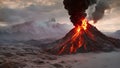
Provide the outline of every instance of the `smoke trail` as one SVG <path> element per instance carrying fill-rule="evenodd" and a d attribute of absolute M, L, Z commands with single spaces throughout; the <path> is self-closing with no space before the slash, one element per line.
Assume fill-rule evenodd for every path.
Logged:
<path fill-rule="evenodd" d="M 64 0 L 64 3 L 63 1 L 65 8 L 66 9 L 67 9 L 70 16 L 71 22 L 74 23 L 72 24 L 76 26 L 77 25 L 81 25 L 81 22 L 78 23 L 78 20 L 86 17 L 86 12 L 85 14 L 86 8 L 87 10 L 89 6 L 97 2 L 95 1 L 97 0 Z"/>
<path fill-rule="evenodd" d="M 98 0 L 95 7 L 95 10 L 92 14 L 93 19 L 95 22 L 95 23 L 103 17 L 106 9 L 110 9 L 110 7 L 107 1 L 105 0 Z"/>

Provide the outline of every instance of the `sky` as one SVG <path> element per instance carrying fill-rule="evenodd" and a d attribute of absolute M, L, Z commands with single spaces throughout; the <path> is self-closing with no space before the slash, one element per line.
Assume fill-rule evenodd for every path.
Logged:
<path fill-rule="evenodd" d="M 72 24 L 69 19 L 69 14 L 68 16 L 67 10 L 64 9 L 63 0 L 0 0 L 0 27 L 5 27 L 16 24 L 22 23 L 24 22 L 33 20 L 34 21 L 39 21 L 41 23 L 50 19 L 50 18 L 54 18 L 58 21 L 57 22 L 65 24 L 63 23 L 71 24 L 72 26 Z M 94 25 L 100 30 L 104 32 L 115 32 L 116 30 L 120 30 L 120 15 L 119 17 L 120 11 L 120 1 L 118 0 L 101 0 L 105 2 L 106 2 L 110 5 L 110 9 L 105 11 L 105 14 L 103 18 L 99 20 L 96 24 L 92 24 Z"/>

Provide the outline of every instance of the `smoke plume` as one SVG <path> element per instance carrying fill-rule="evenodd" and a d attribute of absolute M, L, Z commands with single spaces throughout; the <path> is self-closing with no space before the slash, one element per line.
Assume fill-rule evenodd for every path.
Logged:
<path fill-rule="evenodd" d="M 92 20 L 91 19 L 95 21 L 95 23 L 99 22 L 97 21 L 103 18 L 104 16 L 104 20 L 106 16 L 108 18 L 105 19 L 108 19 L 109 18 L 110 20 L 110 17 L 114 18 L 114 16 L 117 12 L 117 14 L 120 13 L 120 9 L 119 11 L 120 7 L 119 8 L 120 4 L 120 1 L 118 0 L 96 0 L 96 3 L 94 5 L 90 6 L 88 10 L 87 9 L 88 19 Z M 106 11 L 107 9 L 107 13 Z M 108 15 L 106 15 L 106 14 L 107 14 Z M 116 17 L 116 16 L 115 15 L 115 17 Z"/>
<path fill-rule="evenodd" d="M 97 4 L 96 2 L 95 10 L 92 14 L 93 19 L 95 22 L 95 23 L 103 17 L 106 9 L 110 9 L 110 7 L 107 1 L 105 0 L 98 0 Z"/>
<path fill-rule="evenodd" d="M 66 9 L 67 9 L 70 16 L 71 22 L 74 23 L 72 24 L 76 26 L 77 25 L 81 25 L 81 23 L 80 20 L 78 24 L 78 20 L 86 17 L 86 12 L 85 14 L 86 8 L 87 10 L 89 6 L 97 2 L 95 1 L 97 0 L 64 0 L 64 3 L 63 1 L 65 8 Z"/>

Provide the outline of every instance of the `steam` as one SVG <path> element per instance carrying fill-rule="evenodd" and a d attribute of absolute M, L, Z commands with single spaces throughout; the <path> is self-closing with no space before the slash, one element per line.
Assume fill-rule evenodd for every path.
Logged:
<path fill-rule="evenodd" d="M 10 24 L 10 25 L 15 23 L 15 24 L 21 23 L 22 22 L 22 23 L 30 20 L 37 20 L 38 19 L 42 21 L 45 20 L 51 17 L 55 17 L 59 19 L 64 17 L 64 18 L 68 18 L 66 17 L 67 16 L 62 6 L 61 6 L 62 5 L 62 1 L 59 0 L 45 0 L 43 1 L 43 0 L 1 0 L 1 2 L 0 2 L 0 23 L 2 23 L 2 24 Z M 86 2 L 83 2 L 83 0 L 77 1 L 77 0 L 75 0 L 78 3 L 72 2 L 73 0 L 66 0 L 64 1 L 65 7 L 68 10 L 72 22 L 76 22 L 76 20 L 75 19 L 79 18 L 79 16 L 82 16 L 83 15 L 84 18 L 86 16 L 86 13 L 85 12 L 89 5 L 89 11 L 87 12 L 88 13 L 87 15 L 88 15 L 88 17 L 89 19 L 94 19 L 96 23 L 98 20 L 102 19 L 105 16 L 106 13 L 105 11 L 106 11 L 106 9 L 109 9 L 109 12 L 110 12 L 109 15 L 110 15 L 111 13 L 116 13 L 116 12 L 119 12 L 119 10 L 120 8 L 119 7 L 120 6 L 120 1 L 119 0 L 85 0 Z M 72 5 L 73 6 L 72 8 L 69 8 L 70 7 L 70 4 L 74 4 Z M 81 3 L 84 5 L 80 6 Z M 68 23 L 69 21 L 67 20 Z M 80 2 L 80 4 L 78 4 Z M 77 6 L 77 4 L 79 5 Z M 85 6 L 83 7 L 83 6 Z M 73 8 L 73 7 L 75 7 Z M 78 8 L 78 10 L 77 9 Z M 93 8 L 91 9 L 91 8 Z M 72 11 L 72 10 L 74 10 Z M 82 10 L 80 11 L 80 10 Z M 74 12 L 76 12 L 74 13 Z M 83 14 L 81 15 L 81 14 Z M 75 18 L 75 17 L 77 17 Z M 86 4 L 85 4 L 86 3 Z M 79 7 L 78 7 L 79 6 Z M 81 8 L 82 7 L 82 8 Z M 69 9 L 68 8 L 69 8 Z M 80 15 L 79 14 L 80 14 Z M 111 15 L 112 16 L 112 15 Z M 73 24 L 74 24 L 74 23 Z"/>
<path fill-rule="evenodd" d="M 57 19 L 53 18 L 45 22 L 42 23 L 38 23 L 41 21 L 31 21 L 25 22 L 21 24 L 14 25 L 10 27 L 0 29 L 0 41 L 5 41 L 3 40 L 9 41 L 13 41 L 18 40 L 16 41 L 27 40 L 35 39 L 33 40 L 48 39 L 58 39 L 62 37 L 68 32 L 70 28 L 67 28 L 70 26 L 67 24 L 60 24 L 55 20 Z"/>
<path fill-rule="evenodd" d="M 0 25 L 5 26 L 19 24 L 26 22 L 33 21 L 39 21 L 39 22 L 37 25 L 39 24 L 42 27 L 45 25 L 44 22 L 45 21 L 51 18 L 55 18 L 54 17 L 58 19 L 62 18 L 62 22 L 68 22 L 70 21 L 66 21 L 67 15 L 62 5 L 62 2 L 63 0 L 30 0 L 0 0 L 4 2 L 0 2 Z M 87 13 L 87 14 L 89 17 L 89 19 L 93 19 L 99 22 L 100 21 L 103 19 L 103 23 L 102 21 L 100 26 L 99 28 L 105 28 L 103 29 L 104 31 L 107 23 L 112 27 L 114 23 L 115 29 L 120 29 L 120 27 L 118 25 L 120 25 L 119 23 L 120 15 L 119 17 L 120 11 L 120 1 L 118 0 L 64 0 L 64 4 L 66 9 L 68 10 L 68 14 L 70 15 L 70 18 L 72 22 L 74 25 L 79 23 L 76 23 L 77 20 L 78 22 L 78 18 L 85 17 L 86 17 L 86 9 L 90 9 L 89 10 Z M 45 26 L 45 30 L 43 30 L 44 31 L 48 32 L 49 35 L 54 35 L 53 33 L 55 32 L 60 34 L 60 33 L 56 31 L 61 31 L 63 30 L 56 30 L 55 31 L 53 27 L 53 31 L 52 28 L 52 27 L 48 28 L 48 26 Z M 29 29 L 30 27 L 25 31 L 30 31 L 30 32 L 32 35 L 35 34 L 34 36 L 38 36 L 36 37 L 40 36 L 39 28 L 38 28 L 35 26 L 36 35 L 35 32 L 31 30 L 33 29 Z M 109 9 L 109 14 L 108 12 L 106 16 L 106 9 Z M 109 31 L 113 30 L 113 28 L 106 28 L 110 30 Z M 116 27 L 115 23 L 117 23 L 117 27 Z M 50 22 L 51 26 L 53 26 L 52 24 L 51 24 Z M 63 24 L 62 26 L 59 26 L 62 28 Z M 42 29 L 40 27 L 41 31 L 42 31 Z M 101 11 L 101 12 L 99 11 L 100 9 Z M 50 28 L 51 28 L 51 30 L 49 30 Z M 48 31 L 52 31 L 52 32 L 50 32 Z M 29 36 L 32 37 L 34 37 L 33 36 Z M 96 23 L 99 24 L 100 24 L 100 23 Z M 61 32 L 64 33 L 66 32 Z M 56 23 L 55 21 L 54 23 Z M 66 27 L 65 25 L 64 27 Z M 98 28 L 98 26 L 96 27 Z M 20 27 L 19 29 L 21 29 Z M 8 2 L 5 2 L 6 1 Z M 11 31 L 12 33 L 12 30 Z M 44 35 L 44 32 L 43 33 Z"/>
<path fill-rule="evenodd" d="M 120 1 L 116 0 L 95 0 L 97 1 L 94 5 L 90 6 L 89 7 L 88 11 L 87 9 L 88 19 L 92 20 L 91 19 L 95 21 L 95 23 L 99 22 L 97 21 L 103 18 L 106 14 L 109 15 L 113 16 L 111 15 L 114 13 L 116 13 L 116 11 L 119 11 L 120 12 L 119 8 L 120 4 L 119 6 L 120 2 Z M 114 12 L 113 12 L 113 11 L 114 11 Z"/>
<path fill-rule="evenodd" d="M 106 9 L 110 9 L 110 7 L 107 1 L 105 0 L 98 0 L 97 4 L 96 2 L 95 11 L 92 13 L 93 19 L 95 22 L 95 23 L 103 17 Z"/>
<path fill-rule="evenodd" d="M 53 0 L 43 0 L 45 1 L 41 0 L 1 0 L 0 5 L 0 24 L 5 24 L 12 25 L 22 23 L 27 21 L 36 20 L 41 20 L 41 22 L 43 22 L 49 19 L 50 18 L 51 18 L 55 17 L 59 19 L 60 15 L 62 17 L 64 17 L 64 13 L 63 12 L 65 11 L 62 11 L 62 7 L 61 6 L 62 2 L 61 1 Z M 63 14 L 58 14 L 61 13 Z"/>

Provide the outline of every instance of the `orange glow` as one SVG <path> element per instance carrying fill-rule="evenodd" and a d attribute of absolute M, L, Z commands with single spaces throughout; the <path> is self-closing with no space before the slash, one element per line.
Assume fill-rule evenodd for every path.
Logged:
<path fill-rule="evenodd" d="M 83 36 L 85 33 L 89 35 L 88 36 L 92 39 L 94 39 L 92 33 L 87 30 L 88 27 L 87 26 L 89 25 L 87 19 L 82 19 L 82 24 L 81 25 L 77 25 L 75 28 L 75 32 L 72 36 L 72 37 L 69 38 L 71 39 L 66 40 L 64 44 L 60 44 L 62 45 L 62 47 L 59 51 L 59 54 L 62 54 L 63 52 L 67 52 L 65 51 L 69 49 L 69 53 L 75 53 L 79 48 L 84 47 L 84 50 L 87 50 L 87 47 L 85 41 L 84 36 Z M 68 48 L 67 46 L 66 43 L 67 44 L 69 44 Z"/>
<path fill-rule="evenodd" d="M 77 28 L 77 32 L 80 32 L 81 29 L 79 25 Z"/>
<path fill-rule="evenodd" d="M 59 55 L 60 54 L 64 51 L 65 47 L 61 47 L 63 48 L 59 51 Z"/>
<path fill-rule="evenodd" d="M 70 48 L 70 52 L 71 54 L 74 50 L 74 46 L 73 44 Z"/>
<path fill-rule="evenodd" d="M 82 21 L 82 25 L 81 25 L 85 31 L 87 28 L 87 19 L 83 19 Z"/>

